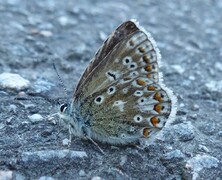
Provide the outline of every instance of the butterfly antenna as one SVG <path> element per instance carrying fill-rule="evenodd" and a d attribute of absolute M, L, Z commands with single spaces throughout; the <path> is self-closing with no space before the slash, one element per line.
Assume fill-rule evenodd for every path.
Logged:
<path fill-rule="evenodd" d="M 16 100 L 21 101 L 19 100 L 23 101 L 22 100 L 28 101 L 26 100 L 34 101 L 38 101 L 45 100 L 51 102 L 58 103 L 60 102 L 56 99 L 47 98 L 43 97 L 33 97 L 35 98 L 31 97 L 33 98 L 25 97 L 15 97 L 14 100 Z"/>
<path fill-rule="evenodd" d="M 57 75 L 61 85 L 62 85 L 64 91 L 66 95 L 67 98 L 68 95 L 67 90 L 59 74 L 55 65 L 55 63 L 53 63 L 53 67 Z"/>

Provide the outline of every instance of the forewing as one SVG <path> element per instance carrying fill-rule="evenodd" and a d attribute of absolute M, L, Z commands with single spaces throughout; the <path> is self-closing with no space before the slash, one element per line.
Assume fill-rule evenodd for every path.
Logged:
<path fill-rule="evenodd" d="M 81 77 L 78 84 L 76 88 L 76 90 L 77 92 L 83 83 L 84 85 L 84 82 L 87 77 L 93 69 L 95 69 L 100 62 L 112 51 L 115 46 L 129 35 L 139 30 L 139 29 L 135 24 L 133 21 L 127 21 L 123 23 L 109 36 L 109 37 L 103 44 L 97 52 L 92 60 Z"/>

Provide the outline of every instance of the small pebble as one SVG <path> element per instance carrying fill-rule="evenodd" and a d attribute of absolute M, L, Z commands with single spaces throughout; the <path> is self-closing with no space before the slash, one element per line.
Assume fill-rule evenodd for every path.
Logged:
<path fill-rule="evenodd" d="M 86 174 L 84 170 L 80 170 L 79 172 L 79 176 L 82 177 L 86 176 Z"/>
<path fill-rule="evenodd" d="M 195 104 L 193 104 L 192 109 L 194 111 L 198 111 L 199 109 L 199 105 Z"/>
<path fill-rule="evenodd" d="M 62 16 L 58 18 L 58 23 L 59 21 L 60 25 L 65 26 L 69 23 L 69 21 L 67 17 L 66 16 Z"/>
<path fill-rule="evenodd" d="M 43 30 L 39 32 L 39 34 L 45 37 L 50 37 L 54 34 L 50 31 L 46 30 Z"/>
<path fill-rule="evenodd" d="M 70 144 L 70 140 L 66 138 L 65 139 L 64 138 L 62 142 L 63 146 L 68 146 Z"/>
<path fill-rule="evenodd" d="M 27 117 L 33 122 L 37 122 L 42 120 L 44 118 L 39 114 L 34 114 Z"/>
<path fill-rule="evenodd" d="M 98 176 L 96 176 L 91 179 L 92 180 L 102 180 L 102 178 Z"/>
<path fill-rule="evenodd" d="M 169 160 L 178 159 L 176 160 L 180 159 L 184 159 L 185 155 L 179 150 L 175 150 L 171 151 L 165 154 L 164 157 L 165 160 Z"/>
<path fill-rule="evenodd" d="M 0 180 L 11 180 L 13 175 L 13 172 L 11 171 L 6 171 L 0 170 Z"/>
<path fill-rule="evenodd" d="M 222 92 L 222 80 L 220 81 L 211 81 L 205 84 L 206 87 L 209 91 L 214 92 Z"/>
<path fill-rule="evenodd" d="M 191 114 L 190 117 L 191 118 L 195 120 L 196 120 L 198 115 L 196 114 Z"/>
<path fill-rule="evenodd" d="M 12 116 L 8 118 L 7 117 L 6 122 L 7 124 L 11 124 L 12 122 L 13 116 Z"/>
<path fill-rule="evenodd" d="M 208 154 L 209 150 L 206 146 L 200 144 L 198 148 L 199 150 L 203 152 L 207 152 Z"/>
<path fill-rule="evenodd" d="M 17 90 L 27 89 L 29 87 L 30 83 L 29 81 L 21 77 L 20 75 L 11 73 L 3 73 L 1 74 L 0 75 L 0 86 L 4 88 L 12 89 Z"/>
<path fill-rule="evenodd" d="M 34 104 L 22 104 L 25 108 L 26 109 L 31 109 L 37 106 Z"/>
<path fill-rule="evenodd" d="M 196 79 L 194 75 L 193 77 L 192 75 L 188 77 L 190 81 L 191 80 L 194 81 Z"/>
<path fill-rule="evenodd" d="M 9 107 L 9 111 L 15 113 L 16 113 L 16 109 L 17 107 L 13 104 L 12 103 Z"/>
<path fill-rule="evenodd" d="M 222 71 L 222 63 L 218 62 L 216 62 L 215 65 L 215 69 L 220 70 L 218 71 Z"/>
<path fill-rule="evenodd" d="M 40 180 L 55 180 L 53 177 L 43 176 L 38 179 Z"/>

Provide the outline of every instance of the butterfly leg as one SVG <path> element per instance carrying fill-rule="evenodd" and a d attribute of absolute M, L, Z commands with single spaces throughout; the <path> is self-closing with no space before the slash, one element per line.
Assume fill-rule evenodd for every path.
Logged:
<path fill-rule="evenodd" d="M 70 124 L 68 130 L 69 128 L 69 134 L 68 147 L 72 146 L 71 145 L 72 135 L 71 126 Z"/>
<path fill-rule="evenodd" d="M 84 127 L 81 129 L 83 129 L 83 133 L 85 137 L 86 138 L 92 142 L 100 151 L 104 156 L 105 154 L 105 153 L 102 149 L 101 147 L 100 149 L 100 147 L 92 138 L 88 136 L 86 131 Z"/>

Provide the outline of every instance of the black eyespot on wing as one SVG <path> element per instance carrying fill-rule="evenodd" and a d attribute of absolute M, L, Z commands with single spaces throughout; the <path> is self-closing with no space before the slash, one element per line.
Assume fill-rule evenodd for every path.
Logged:
<path fill-rule="evenodd" d="M 131 64 L 130 67 L 131 68 L 135 68 L 135 64 Z"/>
<path fill-rule="evenodd" d="M 127 58 L 125 60 L 126 65 L 127 64 L 131 61 Z"/>
<path fill-rule="evenodd" d="M 109 88 L 109 93 L 112 93 L 114 90 L 114 88 L 112 87 Z"/>
<path fill-rule="evenodd" d="M 98 103 L 101 102 L 102 98 L 101 97 L 97 97 L 96 100 Z"/>

